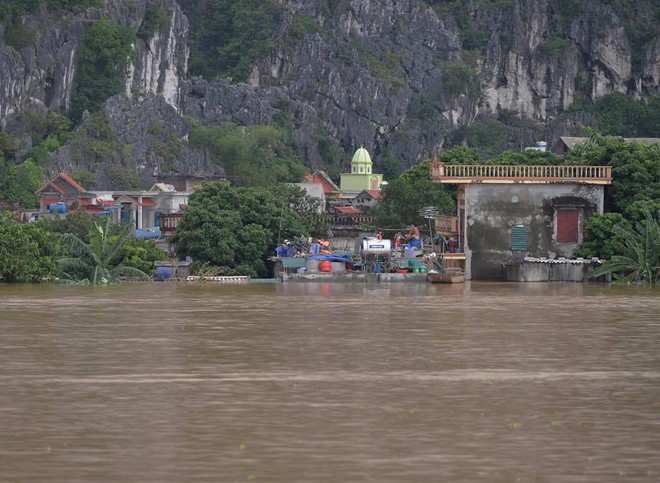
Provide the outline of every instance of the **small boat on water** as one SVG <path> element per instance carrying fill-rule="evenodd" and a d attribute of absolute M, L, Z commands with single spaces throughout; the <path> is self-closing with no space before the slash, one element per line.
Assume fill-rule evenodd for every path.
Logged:
<path fill-rule="evenodd" d="M 459 269 L 455 269 L 449 268 L 441 271 L 432 270 L 427 272 L 427 281 L 433 283 L 465 283 L 465 273 Z"/>
<path fill-rule="evenodd" d="M 425 256 L 424 261 L 428 268 L 427 274 L 426 278 L 428 282 L 435 283 L 465 283 L 465 274 L 462 269 L 455 267 L 446 267 L 442 255 L 438 256 L 435 252 Z"/>

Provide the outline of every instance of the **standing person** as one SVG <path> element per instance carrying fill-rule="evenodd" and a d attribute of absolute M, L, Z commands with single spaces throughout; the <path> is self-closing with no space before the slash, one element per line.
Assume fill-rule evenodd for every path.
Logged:
<path fill-rule="evenodd" d="M 399 249 L 400 248 L 404 245 L 403 240 L 404 237 L 402 233 L 401 232 L 397 232 L 395 235 L 394 244 L 395 249 Z"/>
<path fill-rule="evenodd" d="M 412 223 L 408 227 L 409 233 L 404 236 L 408 242 L 408 246 L 416 248 L 421 249 L 420 232 L 414 223 Z"/>

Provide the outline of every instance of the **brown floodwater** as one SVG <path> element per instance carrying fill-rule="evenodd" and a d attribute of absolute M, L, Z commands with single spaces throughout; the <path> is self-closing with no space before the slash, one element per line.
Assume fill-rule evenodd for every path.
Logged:
<path fill-rule="evenodd" d="M 660 289 L 580 284 L 493 284 L 472 282 L 461 285 L 422 284 L 300 283 L 233 285 L 153 283 L 98 287 L 0 285 L 0 482 L 450 482 L 583 482 L 660 481 Z"/>

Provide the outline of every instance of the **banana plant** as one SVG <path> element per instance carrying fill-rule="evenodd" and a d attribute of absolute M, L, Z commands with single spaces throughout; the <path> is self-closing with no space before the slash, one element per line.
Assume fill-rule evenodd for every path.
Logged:
<path fill-rule="evenodd" d="M 121 277 L 134 277 L 142 279 L 150 278 L 146 273 L 138 269 L 123 264 L 123 248 L 132 235 L 130 225 L 122 225 L 118 234 L 110 235 L 112 220 L 108 217 L 104 225 L 95 223 L 90 234 L 90 242 L 87 243 L 74 234 L 66 233 L 60 236 L 61 243 L 71 256 L 61 258 L 57 261 L 60 267 L 60 282 L 67 283 L 97 285 L 103 285 L 118 282 Z"/>
<path fill-rule="evenodd" d="M 614 245 L 617 253 L 599 267 L 590 272 L 590 276 L 597 277 L 611 273 L 614 279 L 620 281 L 628 283 L 635 282 L 641 282 L 649 284 L 660 284 L 660 211 L 655 218 L 647 209 L 645 221 L 636 223 L 633 229 L 617 224 L 612 228 L 620 237 Z"/>

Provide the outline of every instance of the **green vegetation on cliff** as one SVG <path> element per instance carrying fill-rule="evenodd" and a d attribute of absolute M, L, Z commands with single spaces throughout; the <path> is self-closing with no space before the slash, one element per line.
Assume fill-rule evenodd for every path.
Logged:
<path fill-rule="evenodd" d="M 273 0 L 216 0 L 212 2 L 200 2 L 196 0 L 180 0 L 180 5 L 190 20 L 191 28 L 190 40 L 191 50 L 189 65 L 190 73 L 195 76 L 202 76 L 208 79 L 219 77 L 231 77 L 236 81 L 246 81 L 249 75 L 252 63 L 256 57 L 274 47 L 273 37 L 281 12 L 277 2 Z"/>
<path fill-rule="evenodd" d="M 261 125 L 241 127 L 230 122 L 216 127 L 196 126 L 190 136 L 190 146 L 208 150 L 214 162 L 225 169 L 228 176 L 236 178 L 236 183 L 241 186 L 262 186 L 278 182 L 300 182 L 306 169 L 295 153 L 289 131 L 272 125 Z"/>
<path fill-rule="evenodd" d="M 132 46 L 136 38 L 136 33 L 129 28 L 112 23 L 105 19 L 101 19 L 90 27 L 87 31 L 78 56 L 78 68 L 70 113 L 71 118 L 78 121 L 84 110 L 95 110 L 108 98 L 124 91 L 124 77 L 133 52 Z"/>
<path fill-rule="evenodd" d="M 78 7 L 97 7 L 103 5 L 104 0 L 2 0 L 0 3 L 0 20 L 10 17 L 34 12 L 43 7 L 54 10 L 59 9 L 72 9 Z"/>

